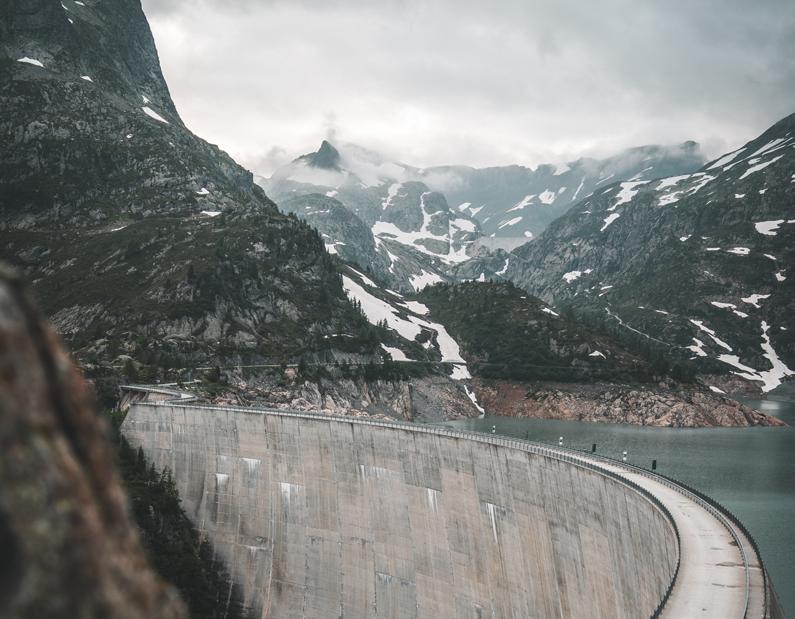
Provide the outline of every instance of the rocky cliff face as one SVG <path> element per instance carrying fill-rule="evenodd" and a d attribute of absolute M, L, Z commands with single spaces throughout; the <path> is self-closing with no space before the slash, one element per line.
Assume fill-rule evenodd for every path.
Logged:
<path fill-rule="evenodd" d="M 327 250 L 330 254 L 339 256 L 342 260 L 356 264 L 372 273 L 380 279 L 386 281 L 389 277 L 391 262 L 388 255 L 380 251 L 369 227 L 357 216 L 336 199 L 316 193 L 286 198 L 280 202 L 279 207 L 283 212 L 294 214 L 320 232 Z"/>
<path fill-rule="evenodd" d="M 0 140 L 5 146 L 0 152 L 0 256 L 19 266 L 33 282 L 46 311 L 83 360 L 122 363 L 127 356 L 162 366 L 222 359 L 292 359 L 306 353 L 319 357 L 341 353 L 373 354 L 373 346 L 356 338 L 345 342 L 345 350 L 335 350 L 333 335 L 367 326 L 344 296 L 340 280 L 318 234 L 306 225 L 279 212 L 248 173 L 217 148 L 194 136 L 180 120 L 160 71 L 157 53 L 139 0 L 99 1 L 48 0 L 3 3 L 3 36 L 0 45 Z"/>
<path fill-rule="evenodd" d="M 93 618 L 182 617 L 187 616 L 177 596 L 154 576 L 149 568 L 127 509 L 126 498 L 114 468 L 113 458 L 105 432 L 90 403 L 89 390 L 69 360 L 52 331 L 34 309 L 30 294 L 15 276 L 4 270 L 0 271 L 0 364 L 3 380 L 0 392 L 0 545 L 3 554 L 0 569 L 0 615 L 10 618 L 79 617 Z"/>
<path fill-rule="evenodd" d="M 768 391 L 792 374 L 795 366 L 795 279 L 792 275 L 795 243 L 795 115 L 784 119 L 740 149 L 706 165 L 696 173 L 655 180 L 624 182 L 600 189 L 553 224 L 537 241 L 512 252 L 505 276 L 558 307 L 571 306 L 579 316 L 645 346 L 657 347 L 669 357 L 692 360 L 702 372 L 735 372 Z"/>
<path fill-rule="evenodd" d="M 438 373 L 413 378 L 396 376 L 389 378 L 367 378 L 362 371 L 345 375 L 337 368 L 318 375 L 303 376 L 294 370 L 274 374 L 262 373 L 247 377 L 233 376 L 228 391 L 210 399 L 212 403 L 241 404 L 341 415 L 394 419 L 411 422 L 430 422 L 477 417 L 482 413 L 473 403 L 463 384 Z"/>

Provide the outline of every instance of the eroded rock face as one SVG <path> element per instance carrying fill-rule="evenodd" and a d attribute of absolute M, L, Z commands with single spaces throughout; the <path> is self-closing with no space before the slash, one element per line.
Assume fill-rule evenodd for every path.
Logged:
<path fill-rule="evenodd" d="M 727 397 L 705 392 L 702 388 L 664 385 L 621 385 L 602 383 L 586 385 L 578 384 L 532 383 L 498 380 L 476 380 L 476 395 L 489 414 L 529 418 L 618 423 L 663 427 L 708 427 L 785 426 L 782 421 L 754 410 Z"/>
<path fill-rule="evenodd" d="M 148 566 L 131 519 L 102 424 L 92 408 L 90 393 L 52 331 L 37 312 L 24 285 L 15 275 L 0 267 L 0 544 L 0 616 L 16 618 L 70 617 L 93 618 L 183 617 L 187 615 L 175 592 L 159 581 Z"/>
<path fill-rule="evenodd" d="M 281 381 L 278 376 L 262 374 L 244 380 L 236 378 L 229 392 L 212 399 L 215 404 L 262 406 L 334 415 L 362 416 L 407 421 L 427 422 L 477 417 L 481 413 L 468 396 L 460 381 L 455 381 L 446 376 L 434 375 L 406 380 L 366 380 L 360 377 L 345 378 L 339 377 L 301 380 L 294 370 L 288 370 Z"/>

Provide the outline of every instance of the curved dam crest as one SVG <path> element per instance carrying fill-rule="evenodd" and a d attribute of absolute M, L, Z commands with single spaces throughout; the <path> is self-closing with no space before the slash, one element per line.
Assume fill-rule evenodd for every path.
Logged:
<path fill-rule="evenodd" d="M 668 516 L 648 497 L 603 473 L 559 459 L 484 441 L 466 440 L 431 428 L 387 426 L 356 420 L 254 410 L 206 408 L 189 405 L 135 403 L 123 424 L 123 434 L 159 468 L 171 468 L 186 512 L 224 560 L 252 617 L 648 617 L 655 611 L 673 579 L 679 554 L 676 533 Z"/>

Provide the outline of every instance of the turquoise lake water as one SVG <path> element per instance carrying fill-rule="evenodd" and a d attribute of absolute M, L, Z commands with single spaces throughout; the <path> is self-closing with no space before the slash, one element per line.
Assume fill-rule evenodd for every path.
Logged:
<path fill-rule="evenodd" d="M 790 383 L 769 394 L 766 400 L 737 398 L 752 407 L 777 417 L 789 424 L 786 428 L 665 429 L 623 425 L 491 417 L 444 423 L 457 429 L 489 432 L 494 425 L 497 433 L 556 445 L 561 435 L 567 447 L 590 450 L 593 443 L 597 443 L 597 452 L 617 458 L 626 450 L 631 463 L 650 468 L 652 459 L 658 459 L 658 471 L 687 483 L 712 497 L 733 512 L 747 527 L 758 543 L 763 559 L 784 607 L 790 615 L 795 607 L 795 384 Z"/>

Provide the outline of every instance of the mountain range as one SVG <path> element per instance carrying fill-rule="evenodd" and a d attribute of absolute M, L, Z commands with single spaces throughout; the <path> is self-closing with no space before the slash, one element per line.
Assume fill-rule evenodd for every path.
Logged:
<path fill-rule="evenodd" d="M 732 372 L 769 390 L 790 374 L 793 364 L 791 267 L 792 176 L 793 118 L 788 116 L 742 148 L 705 163 L 696 144 L 689 142 L 674 148 L 641 147 L 601 161 L 583 159 L 561 166 L 491 168 L 482 170 L 452 166 L 424 170 L 389 161 L 369 151 L 349 145 L 337 148 L 325 140 L 317 152 L 304 155 L 261 182 L 289 210 L 321 230 L 329 250 L 364 267 L 379 281 L 405 294 L 439 282 L 510 281 L 561 310 L 571 310 L 576 318 L 635 347 L 690 363 L 706 374 Z M 522 242 L 513 245 L 503 229 L 534 225 Z M 574 178 L 580 191 L 568 192 Z M 494 230 L 494 216 L 502 223 Z"/>
<path fill-rule="evenodd" d="M 84 366 L 149 375 L 174 368 L 294 363 L 382 363 L 383 359 L 437 365 L 427 371 L 455 380 L 469 380 L 482 354 L 460 326 L 455 312 L 439 310 L 436 286 L 490 280 L 514 282 L 529 297 L 524 310 L 505 314 L 492 303 L 486 339 L 499 341 L 505 322 L 530 311 L 535 327 L 557 314 L 582 331 L 575 353 L 560 354 L 557 336 L 526 341 L 541 364 L 591 368 L 589 381 L 605 375 L 598 359 L 581 357 L 602 348 L 624 352 L 606 357 L 639 359 L 644 371 L 623 373 L 626 380 L 648 380 L 661 373 L 647 368 L 661 353 L 707 374 L 735 372 L 768 388 L 790 374 L 793 350 L 791 325 L 792 117 L 742 149 L 705 165 L 697 145 L 640 147 L 603 160 L 581 159 L 563 165 L 475 169 L 453 166 L 422 169 L 395 162 L 357 146 L 324 142 L 317 151 L 301 156 L 266 179 L 256 179 L 221 150 L 197 137 L 182 122 L 163 78 L 154 42 L 138 0 L 65 2 L 8 5 L 0 61 L 0 135 L 7 146 L 0 153 L 0 257 L 19 267 L 33 283 L 46 312 Z M 478 411 L 468 386 L 458 385 L 472 415 Z M 467 294 L 451 294 L 443 304 L 466 303 Z M 473 295 L 498 294 L 488 286 L 471 289 Z"/>
<path fill-rule="evenodd" d="M 391 160 L 359 146 L 348 144 L 333 145 L 325 139 L 317 151 L 303 155 L 274 172 L 270 178 L 257 177 L 257 181 L 284 211 L 295 214 L 322 232 L 328 250 L 360 265 L 367 265 L 381 280 L 402 291 L 418 291 L 429 284 L 480 277 L 468 263 L 475 256 L 491 258 L 492 266 L 499 264 L 500 250 L 509 250 L 529 242 L 577 201 L 613 180 L 637 180 L 693 172 L 704 163 L 697 144 L 690 142 L 674 147 L 648 146 L 630 149 L 604 160 L 582 158 L 567 164 L 534 167 L 512 166 L 477 169 L 463 166 L 445 166 L 422 169 Z"/>
<path fill-rule="evenodd" d="M 627 181 L 599 189 L 551 225 L 537 241 L 516 249 L 507 260 L 504 276 L 558 308 L 569 307 L 583 320 L 666 351 L 669 356 L 693 361 L 703 372 L 731 372 L 770 390 L 793 373 L 795 365 L 795 276 L 795 115 L 790 115 L 739 149 L 706 164 L 697 172 L 649 181 Z"/>
<path fill-rule="evenodd" d="M 741 148 L 707 163 L 696 144 L 639 147 L 602 160 L 582 159 L 560 165 L 477 169 L 459 166 L 417 169 L 352 145 L 323 142 L 317 151 L 297 158 L 267 179 L 256 177 L 186 128 L 172 100 L 140 0 L 0 0 L 0 257 L 29 280 L 39 302 L 117 425 L 125 415 L 119 384 L 185 382 L 205 402 L 425 422 L 498 415 L 674 427 L 784 425 L 726 396 L 733 389 L 772 389 L 795 374 L 795 272 L 795 114 Z M 91 483 L 114 493 L 113 513 L 125 514 L 124 494 L 113 476 L 105 437 L 48 328 L 39 318 L 21 280 L 1 267 L 11 352 L 4 377 L 20 401 L 23 456 L 49 443 L 77 454 L 73 469 L 101 472 Z M 175 582 L 195 615 L 235 617 L 239 609 L 219 555 L 183 513 L 171 473 L 148 466 L 143 454 L 117 438 L 134 516 L 158 574 Z M 55 405 L 55 416 L 29 414 L 30 397 Z M 176 598 L 172 591 L 144 601 L 168 612 Z M 26 482 L 41 478 L 41 467 L 29 467 Z M 147 581 L 136 541 L 134 563 Z M 39 537 L 53 537 L 38 525 Z"/>
<path fill-rule="evenodd" d="M 234 370 L 244 365 L 333 367 L 340 363 L 369 368 L 345 393 L 353 407 L 366 408 L 378 389 L 411 391 L 405 377 L 429 377 L 429 393 L 444 393 L 450 410 L 438 406 L 431 395 L 424 399 L 434 415 L 480 415 L 460 380 L 468 373 L 438 364 L 443 358 L 433 327 L 419 327 L 418 364 L 411 372 L 397 372 L 382 366 L 395 335 L 378 321 L 371 320 L 345 287 L 347 270 L 318 231 L 278 207 L 227 154 L 193 134 L 181 120 L 162 75 L 154 42 L 139 0 L 5 3 L 0 44 L 0 139 L 5 146 L 0 152 L 0 258 L 19 268 L 32 283 L 43 309 L 110 406 L 119 380 L 151 381 L 182 377 L 200 367 L 223 368 L 226 380 L 243 380 Z M 427 230 L 441 239 L 426 245 L 427 256 L 447 254 L 437 213 L 448 212 L 442 196 L 413 194 L 424 206 L 403 216 L 427 220 Z M 417 402 L 396 414 L 423 414 Z M 395 254 L 414 255 L 400 244 Z"/>

